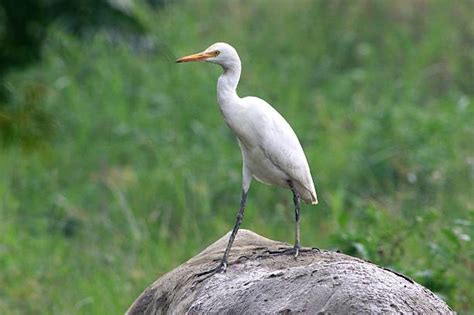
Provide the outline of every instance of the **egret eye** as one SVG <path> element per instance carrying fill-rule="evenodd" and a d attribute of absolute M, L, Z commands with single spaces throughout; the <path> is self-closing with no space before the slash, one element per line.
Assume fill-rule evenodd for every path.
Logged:
<path fill-rule="evenodd" d="M 221 53 L 219 52 L 221 51 L 217 50 L 215 52 L 214 50 L 214 55 L 217 56 Z"/>

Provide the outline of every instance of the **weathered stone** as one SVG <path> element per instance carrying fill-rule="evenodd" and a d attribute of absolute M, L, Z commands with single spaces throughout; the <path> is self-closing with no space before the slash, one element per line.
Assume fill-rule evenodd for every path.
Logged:
<path fill-rule="evenodd" d="M 163 313 L 188 314 L 271 314 L 280 313 L 284 314 L 305 312 L 312 314 L 346 314 L 350 313 L 365 314 L 396 313 L 449 314 L 454 312 L 444 302 L 431 292 L 407 277 L 359 259 L 339 253 L 305 248 L 296 260 L 283 252 L 290 245 L 267 239 L 247 230 L 241 229 L 238 234 L 231 252 L 230 263 L 226 273 L 219 273 L 207 278 L 197 275 L 216 266 L 224 251 L 229 234 L 223 237 L 190 260 L 161 277 L 141 294 L 129 309 L 127 314 L 159 314 Z"/>

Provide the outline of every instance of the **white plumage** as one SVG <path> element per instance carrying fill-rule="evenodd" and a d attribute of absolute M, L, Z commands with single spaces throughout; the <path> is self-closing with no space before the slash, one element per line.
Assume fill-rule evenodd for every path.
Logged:
<path fill-rule="evenodd" d="M 242 152 L 243 166 L 242 199 L 235 226 L 221 264 L 212 273 L 225 269 L 227 265 L 227 257 L 243 216 L 247 194 L 253 177 L 264 183 L 292 189 L 294 196 L 296 220 L 295 235 L 295 258 L 299 253 L 299 198 L 310 204 L 318 204 L 317 196 L 307 160 L 297 136 L 286 120 L 270 105 L 262 99 L 255 97 L 248 97 L 240 98 L 237 94 L 236 89 L 241 75 L 241 61 L 236 51 L 231 45 L 224 43 L 215 43 L 201 53 L 188 56 L 178 59 L 177 62 L 199 61 L 201 60 L 218 64 L 223 67 L 223 74 L 219 77 L 217 85 L 217 98 L 221 112 L 226 123 L 235 134 Z"/>
<path fill-rule="evenodd" d="M 316 194 L 308 163 L 298 139 L 291 127 L 286 121 L 276 110 L 263 100 L 253 97 L 247 97 L 240 100 L 240 105 L 243 109 L 242 114 L 231 128 L 236 134 L 242 152 L 244 164 L 256 179 L 264 183 L 289 188 L 288 180 L 293 181 L 296 190 L 304 201 L 308 203 L 317 204 Z"/>

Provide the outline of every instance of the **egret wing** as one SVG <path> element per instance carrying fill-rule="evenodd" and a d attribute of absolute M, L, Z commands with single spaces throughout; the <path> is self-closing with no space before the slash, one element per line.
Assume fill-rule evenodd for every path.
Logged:
<path fill-rule="evenodd" d="M 263 100 L 256 98 L 252 98 L 253 104 L 252 112 L 252 117 L 257 117 L 252 125 L 252 133 L 258 136 L 258 144 L 263 151 L 266 157 L 270 160 L 292 180 L 296 185 L 305 190 L 299 192 L 305 200 L 311 202 L 316 202 L 316 195 L 312 178 L 307 160 L 301 145 L 294 131 L 288 123 L 276 110 Z"/>

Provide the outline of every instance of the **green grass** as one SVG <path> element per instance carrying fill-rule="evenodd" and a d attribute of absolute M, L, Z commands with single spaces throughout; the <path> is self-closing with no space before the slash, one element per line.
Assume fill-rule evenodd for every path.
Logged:
<path fill-rule="evenodd" d="M 99 32 L 80 40 L 67 35 L 58 24 L 51 28 L 41 64 L 10 75 L 7 81 L 13 104 L 26 117 L 16 132 L 37 135 L 34 146 L 13 144 L 0 149 L 0 314 L 102 314 L 123 313 L 133 300 L 152 280 L 189 258 L 231 229 L 237 209 L 241 182 L 241 157 L 236 141 L 223 122 L 217 107 L 215 87 L 220 68 L 207 64 L 173 64 L 176 57 L 201 50 L 216 41 L 226 41 L 237 47 L 244 65 L 239 94 L 265 98 L 285 116 L 299 136 L 310 163 L 320 198 L 319 206 L 302 208 L 302 245 L 341 250 L 402 272 L 439 294 L 459 313 L 473 313 L 474 207 L 474 106 L 474 26 L 472 1 L 397 2 L 308 1 L 244 2 L 184 1 L 169 5 L 158 13 L 137 5 L 135 14 L 149 27 L 149 36 L 141 42 L 121 40 L 107 32 Z M 290 192 L 253 182 L 243 227 L 274 239 L 292 242 L 293 220 Z"/>

